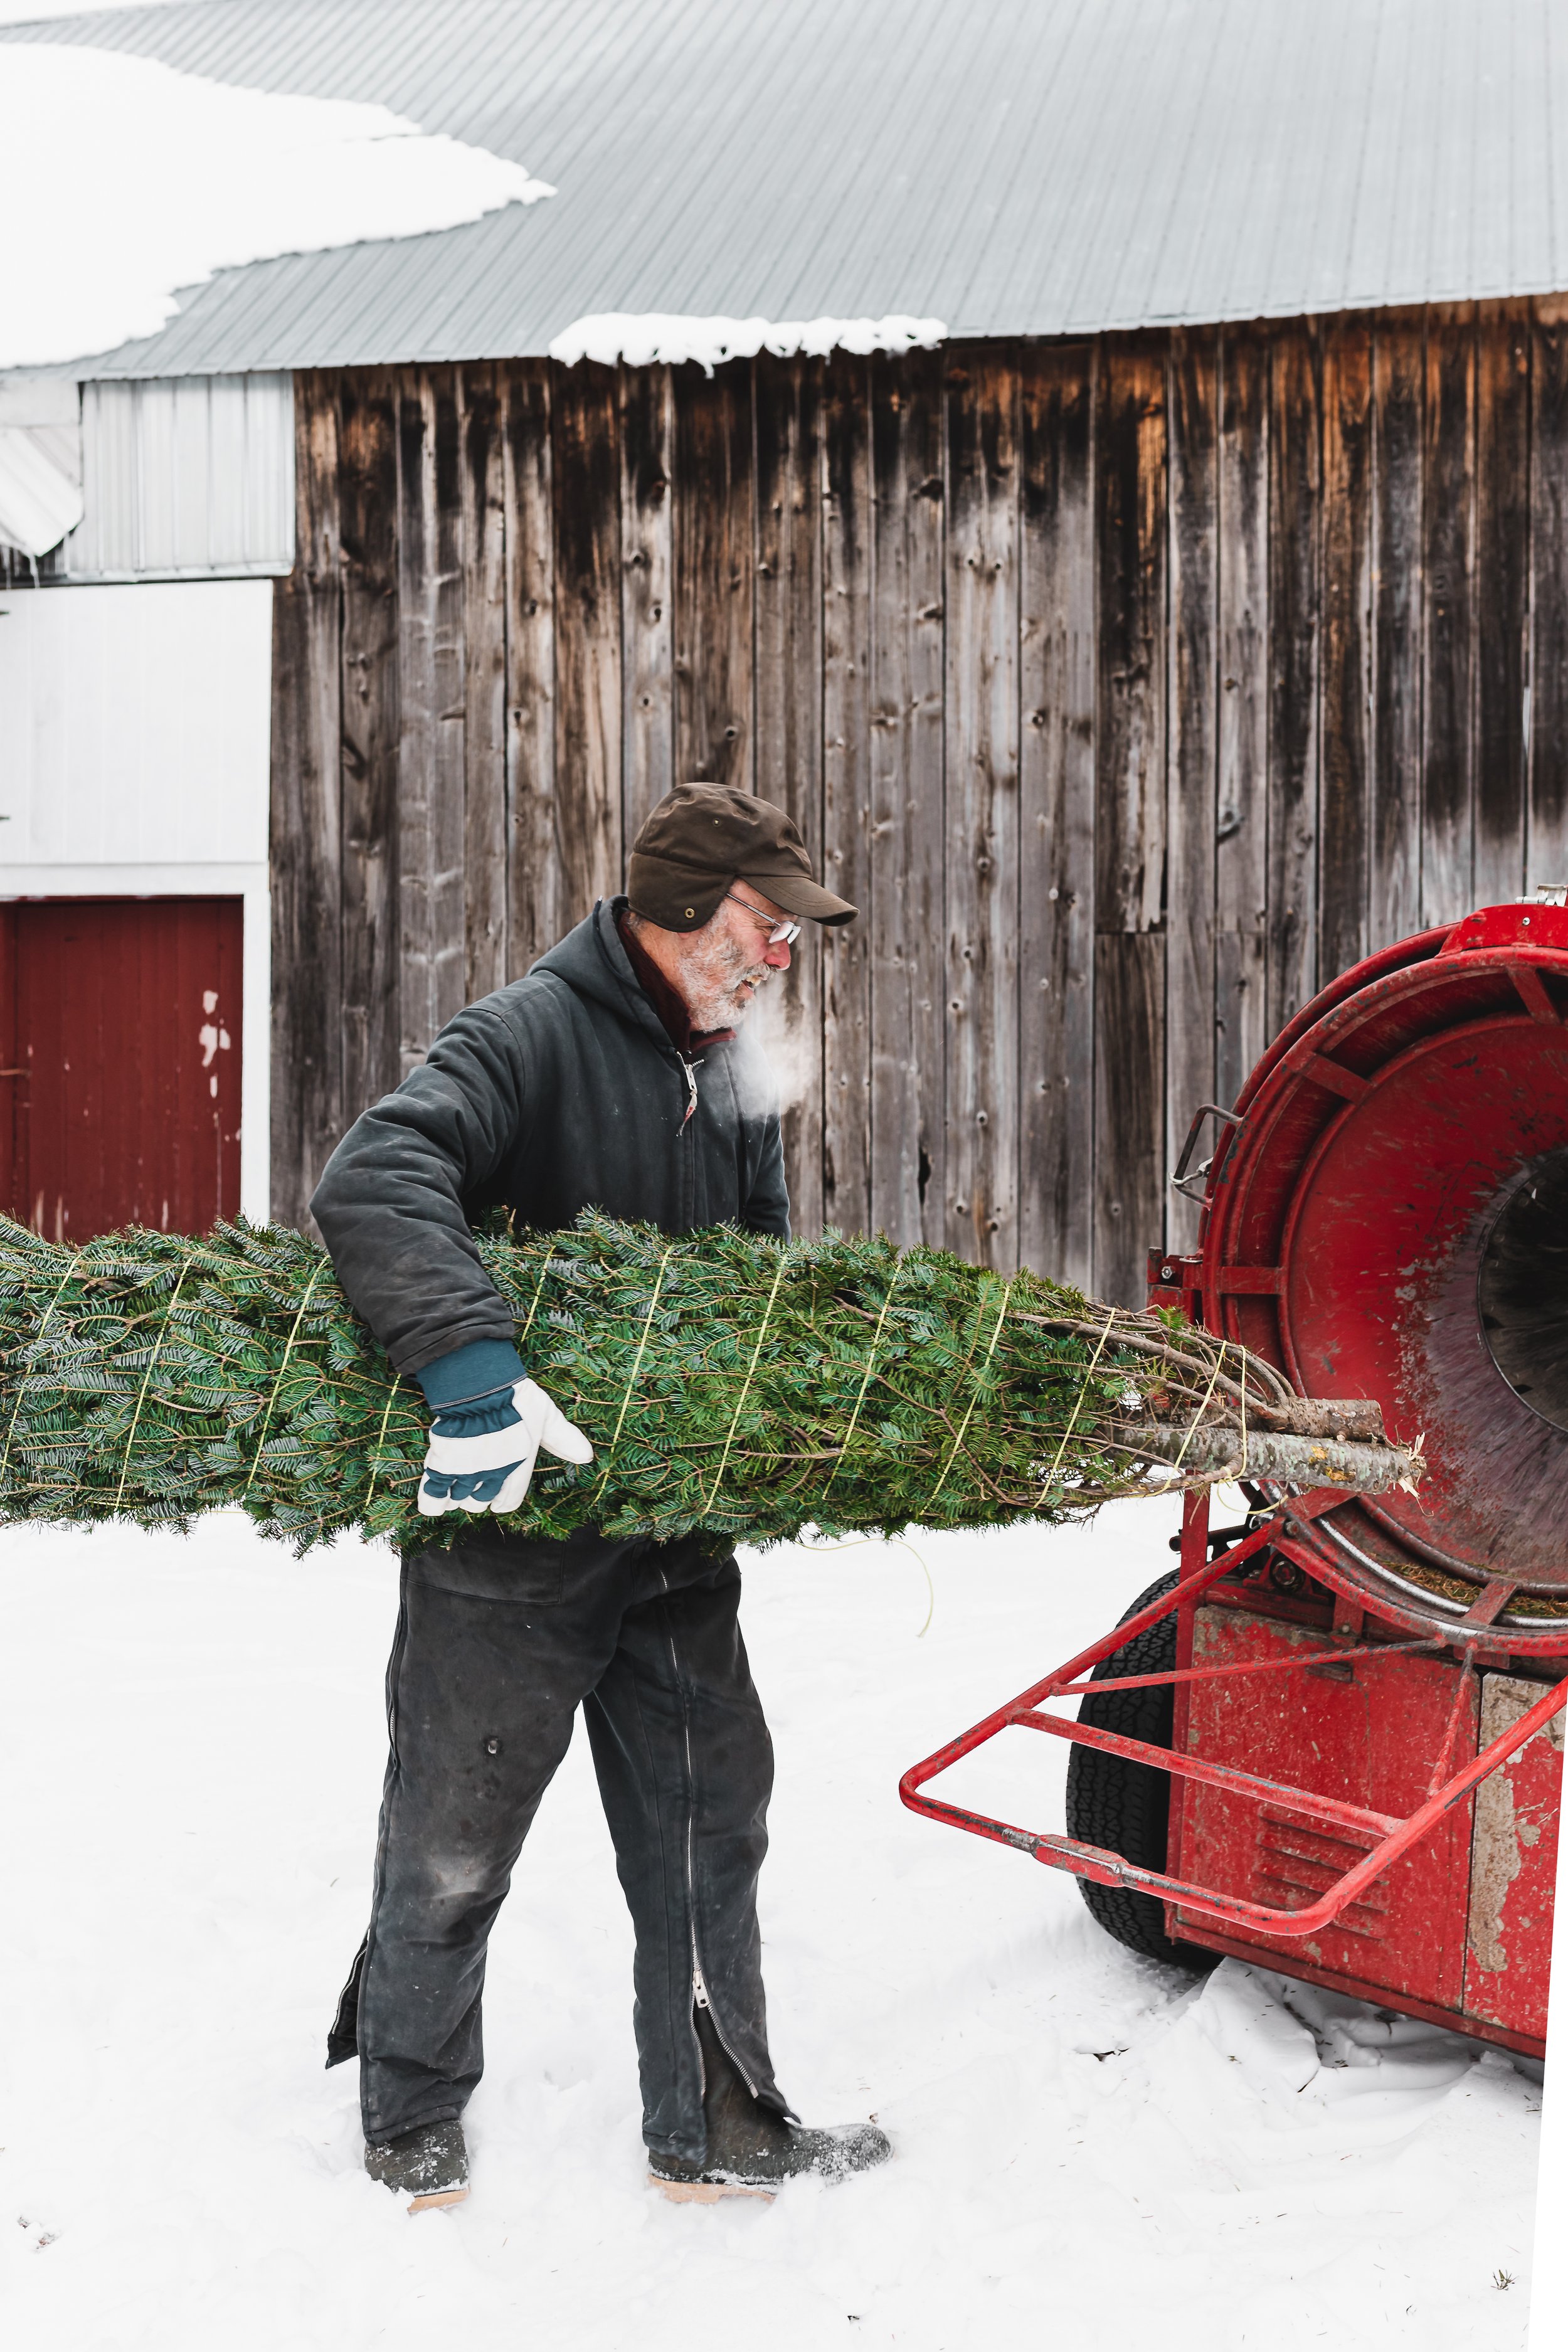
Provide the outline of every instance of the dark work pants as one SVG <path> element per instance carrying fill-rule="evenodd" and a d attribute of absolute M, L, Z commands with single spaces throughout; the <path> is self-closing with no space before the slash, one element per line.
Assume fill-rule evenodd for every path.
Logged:
<path fill-rule="evenodd" d="M 588 1529 L 563 1542 L 529 1541 L 481 1522 L 450 1549 L 405 1554 L 400 1619 L 386 1678 L 391 1752 L 384 1783 L 370 1927 L 329 2039 L 329 2065 L 359 2052 L 363 2128 L 373 2141 L 461 2113 L 482 2074 L 480 2011 L 488 1937 L 542 1796 L 568 1747 L 575 1708 L 584 1708 L 598 1783 L 636 1934 L 634 2018 L 648 2147 L 699 2161 L 705 2156 L 700 2057 L 693 2022 L 694 1980 L 699 1968 L 721 2037 L 760 2099 L 787 2114 L 768 2059 L 755 1898 L 772 1781 L 772 1746 L 738 1626 L 739 1568 L 694 1544 L 609 1540 Z"/>

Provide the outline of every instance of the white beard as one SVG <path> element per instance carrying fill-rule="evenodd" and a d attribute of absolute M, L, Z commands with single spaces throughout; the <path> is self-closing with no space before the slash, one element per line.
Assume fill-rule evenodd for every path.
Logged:
<path fill-rule="evenodd" d="M 751 961 L 743 946 L 728 934 L 720 934 L 694 952 L 681 972 L 681 991 L 693 1029 L 699 1033 L 739 1027 L 744 1021 L 758 992 L 773 975 L 773 966 Z M 741 997 L 737 992 L 745 985 L 752 993 Z"/>

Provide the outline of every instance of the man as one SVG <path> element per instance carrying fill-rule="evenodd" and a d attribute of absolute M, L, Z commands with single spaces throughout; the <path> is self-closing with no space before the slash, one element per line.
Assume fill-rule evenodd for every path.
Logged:
<path fill-rule="evenodd" d="M 387 1678 L 390 1738 L 370 1924 L 329 2037 L 329 2064 L 359 2053 L 367 2170 L 420 2208 L 467 2195 L 461 2114 L 481 2074 L 480 2001 L 488 1935 L 543 1791 L 566 1749 L 580 1703 L 636 1935 L 635 2017 L 651 2179 L 673 2196 L 768 2195 L 793 2174 L 839 2178 L 890 2152 L 874 2125 L 827 2132 L 803 2127 L 777 2088 L 768 2051 L 755 1906 L 773 1753 L 737 1623 L 736 1561 L 694 1541 L 531 1540 L 495 1516 L 522 1503 L 539 1450 L 586 1464 L 592 1447 L 534 1381 L 517 1351 L 512 1317 L 481 1269 L 470 1222 L 498 1202 L 536 1231 L 564 1227 L 587 1205 L 677 1234 L 721 1221 L 789 1238 L 778 1114 L 741 1058 L 737 1036 L 758 991 L 785 970 L 803 919 L 842 924 L 858 911 L 816 883 L 799 832 L 782 810 L 748 793 L 691 783 L 667 795 L 632 845 L 626 897 L 603 903 L 527 975 L 458 1015 L 400 1087 L 363 1115 L 331 1158 L 311 1204 L 345 1290 L 402 1372 L 419 1380 L 433 1416 L 419 1510 L 476 1515 L 452 1548 L 405 1550 L 400 1618 Z"/>

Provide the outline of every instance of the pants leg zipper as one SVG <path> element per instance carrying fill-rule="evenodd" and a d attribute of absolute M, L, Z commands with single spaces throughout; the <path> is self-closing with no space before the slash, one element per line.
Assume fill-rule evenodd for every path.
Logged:
<path fill-rule="evenodd" d="M 694 1776 L 689 1710 L 686 1702 L 673 1633 L 668 1630 L 667 1619 L 667 1639 L 677 1691 L 680 1697 L 688 1785 L 688 1819 L 686 1826 L 685 1862 L 690 1940 L 692 1996 L 695 2007 L 708 2011 L 718 2040 L 754 2100 L 760 2096 L 756 2085 L 726 2035 L 711 2000 L 700 1962 L 696 1930 L 694 1851 Z M 668 1582 L 662 1570 L 658 1573 L 668 1601 Z"/>

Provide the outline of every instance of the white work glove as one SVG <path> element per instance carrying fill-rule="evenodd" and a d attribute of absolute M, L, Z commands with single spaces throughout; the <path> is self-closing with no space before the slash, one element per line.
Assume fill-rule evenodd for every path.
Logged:
<path fill-rule="evenodd" d="M 563 1416 L 544 1391 L 527 1378 L 460 1406 L 440 1409 L 435 1414 L 418 1495 L 418 1511 L 425 1516 L 440 1516 L 450 1510 L 504 1513 L 517 1509 L 526 1496 L 541 1447 L 562 1461 L 584 1465 L 594 1459 L 593 1448 L 582 1432 Z"/>

